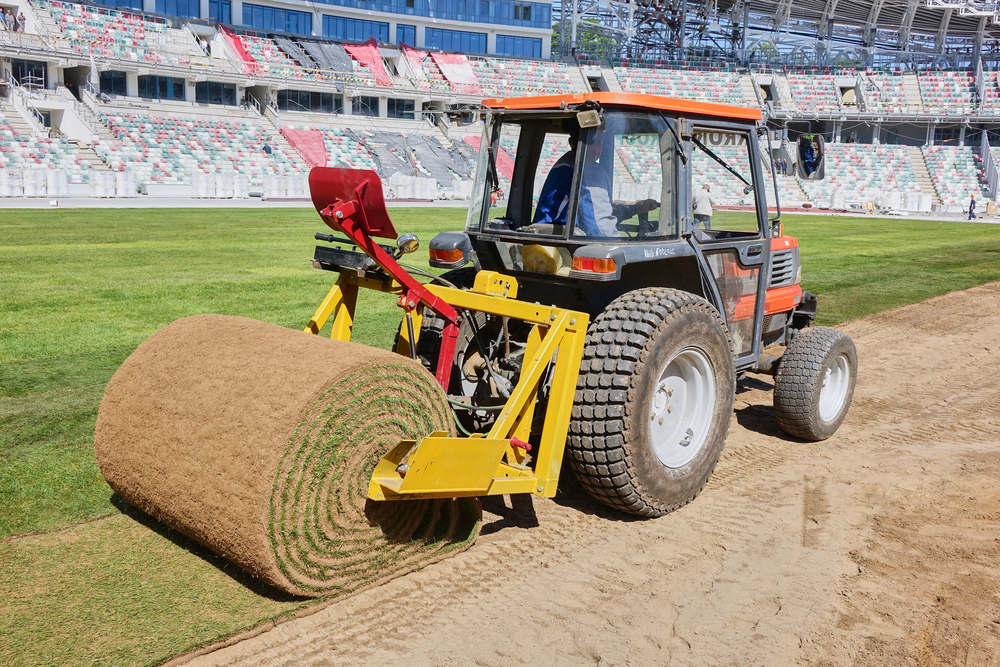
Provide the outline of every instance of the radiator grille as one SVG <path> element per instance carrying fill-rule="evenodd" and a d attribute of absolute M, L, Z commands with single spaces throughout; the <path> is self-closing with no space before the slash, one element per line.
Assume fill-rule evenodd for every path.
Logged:
<path fill-rule="evenodd" d="M 771 288 L 794 284 L 795 272 L 795 262 L 794 249 L 786 249 L 773 252 L 771 259 L 771 274 L 769 284 Z"/>

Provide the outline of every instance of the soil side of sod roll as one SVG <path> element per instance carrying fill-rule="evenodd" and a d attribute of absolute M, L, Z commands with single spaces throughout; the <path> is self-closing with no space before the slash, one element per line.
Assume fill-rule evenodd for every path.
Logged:
<path fill-rule="evenodd" d="M 97 418 L 95 448 L 100 470 L 114 491 L 134 506 L 226 558 L 255 577 L 294 595 L 317 596 L 348 592 L 423 566 L 470 545 L 478 533 L 481 516 L 476 499 L 377 502 L 366 501 L 368 479 L 379 458 L 401 439 L 417 439 L 435 430 L 450 431 L 450 414 L 444 394 L 431 375 L 416 362 L 387 351 L 324 338 L 249 319 L 216 315 L 184 317 L 152 335 L 124 362 L 108 384 Z"/>

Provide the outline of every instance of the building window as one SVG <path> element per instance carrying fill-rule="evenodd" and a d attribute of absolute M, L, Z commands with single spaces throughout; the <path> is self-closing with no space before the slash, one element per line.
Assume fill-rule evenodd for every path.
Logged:
<path fill-rule="evenodd" d="M 200 0 L 156 0 L 155 5 L 155 11 L 161 14 L 192 18 L 200 18 Z"/>
<path fill-rule="evenodd" d="M 143 10 L 144 6 L 143 0 L 96 0 L 97 4 L 100 4 L 106 6 L 118 8 L 138 10 Z"/>
<path fill-rule="evenodd" d="M 379 98 L 372 96 L 357 96 L 353 98 L 353 105 L 352 109 L 353 115 L 378 117 L 379 113 Z"/>
<path fill-rule="evenodd" d="M 196 82 L 196 102 L 203 104 L 236 105 L 236 86 L 233 84 L 208 81 Z"/>
<path fill-rule="evenodd" d="M 154 75 L 144 75 L 138 77 L 138 93 L 140 97 L 154 99 L 185 100 L 185 83 L 183 79 L 178 78 Z"/>
<path fill-rule="evenodd" d="M 416 27 L 413 25 L 401 24 L 397 24 L 396 29 L 396 41 L 397 45 L 405 43 L 410 46 L 416 46 Z"/>
<path fill-rule="evenodd" d="M 387 42 L 389 38 L 389 24 L 385 22 L 380 22 L 336 16 L 323 15 L 323 32 L 325 37 L 337 40 L 363 42 L 373 38 L 380 42 Z"/>
<path fill-rule="evenodd" d="M 496 44 L 496 51 L 497 55 L 521 58 L 541 58 L 542 44 L 542 40 L 538 38 L 523 37 L 503 35 L 497 35 Z"/>
<path fill-rule="evenodd" d="M 331 113 L 342 113 L 342 100 L 341 96 L 328 93 L 313 91 L 289 90 L 278 90 L 277 97 L 277 105 L 280 110 Z"/>
<path fill-rule="evenodd" d="M 127 82 L 126 73 L 122 71 L 102 71 L 99 75 L 100 92 L 109 95 L 118 95 L 123 96 L 127 95 Z"/>
<path fill-rule="evenodd" d="M 387 114 L 389 118 L 414 119 L 414 101 L 411 99 L 404 99 L 388 98 L 388 109 Z"/>
<path fill-rule="evenodd" d="M 243 24 L 261 30 L 293 33 L 307 35 L 312 33 L 312 13 L 248 4 L 243 4 Z"/>
<path fill-rule="evenodd" d="M 20 60 L 13 60 L 11 64 L 12 66 L 12 75 L 15 81 L 21 85 L 31 88 L 47 88 L 47 67 L 46 63 L 42 61 Z"/>
<path fill-rule="evenodd" d="M 513 17 L 515 21 L 521 21 L 530 23 L 531 19 L 532 8 L 531 5 L 514 3 L 513 8 Z"/>
<path fill-rule="evenodd" d="M 482 54 L 486 53 L 487 38 L 486 33 L 480 33 L 433 28 L 425 28 L 425 46 L 428 48 L 467 53 Z"/>
<path fill-rule="evenodd" d="M 217 23 L 232 24 L 231 13 L 231 0 L 209 0 L 209 14 L 211 19 Z"/>

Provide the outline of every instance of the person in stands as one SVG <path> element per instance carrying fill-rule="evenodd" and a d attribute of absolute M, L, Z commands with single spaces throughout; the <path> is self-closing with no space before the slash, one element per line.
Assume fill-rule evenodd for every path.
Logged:
<path fill-rule="evenodd" d="M 17 30 L 23 32 L 25 29 L 25 18 L 23 11 L 18 13 L 17 20 Z"/>
<path fill-rule="evenodd" d="M 970 200 L 968 212 L 968 220 L 972 220 L 976 218 L 976 207 L 977 203 L 976 200 L 975 193 L 973 192 Z"/>

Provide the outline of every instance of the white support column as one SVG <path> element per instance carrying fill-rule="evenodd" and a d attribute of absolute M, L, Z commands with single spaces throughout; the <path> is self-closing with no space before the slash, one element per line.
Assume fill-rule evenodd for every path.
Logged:
<path fill-rule="evenodd" d="M 245 25 L 243 18 L 243 6 L 242 0 L 231 0 L 231 20 L 234 25 Z"/>
<path fill-rule="evenodd" d="M 155 12 L 156 10 L 155 5 L 156 7 L 156 0 L 143 0 L 143 11 L 150 12 Z"/>
<path fill-rule="evenodd" d="M 496 55 L 496 33 L 492 31 L 487 33 L 487 53 L 491 55 Z"/>
<path fill-rule="evenodd" d="M 873 144 L 878 145 L 880 142 L 880 136 L 881 124 L 875 124 L 873 127 Z"/>
<path fill-rule="evenodd" d="M 138 74 L 129 70 L 126 74 L 126 94 L 130 97 L 138 97 Z"/>
<path fill-rule="evenodd" d="M 389 27 L 388 38 L 390 43 L 395 44 L 397 43 L 397 23 L 394 21 L 389 22 Z"/>
<path fill-rule="evenodd" d="M 379 112 L 378 116 L 381 118 L 388 118 L 388 98 L 384 96 L 379 96 Z"/>
<path fill-rule="evenodd" d="M 422 24 L 418 23 L 416 26 L 415 47 L 420 48 L 425 48 L 425 30 L 426 26 Z"/>
<path fill-rule="evenodd" d="M 934 132 L 935 126 L 933 123 L 929 123 L 927 129 L 925 143 L 928 147 L 934 145 Z"/>
<path fill-rule="evenodd" d="M 348 115 L 353 115 L 353 96 L 349 95 L 345 92 L 343 96 L 343 114 Z"/>
<path fill-rule="evenodd" d="M 966 124 L 962 124 L 960 127 L 958 142 L 959 146 L 966 146 L 965 142 L 966 128 L 967 128 Z"/>
<path fill-rule="evenodd" d="M 312 25 L 311 34 L 314 36 L 322 37 L 324 33 L 323 30 L 323 16 L 322 12 L 319 8 L 315 8 L 312 14 Z"/>
<path fill-rule="evenodd" d="M 185 80 L 185 101 L 191 102 L 195 102 L 197 97 L 196 92 L 196 83 L 191 80 Z"/>
<path fill-rule="evenodd" d="M 201 18 L 210 18 L 210 9 L 209 0 L 200 0 L 199 7 L 199 14 Z"/>

